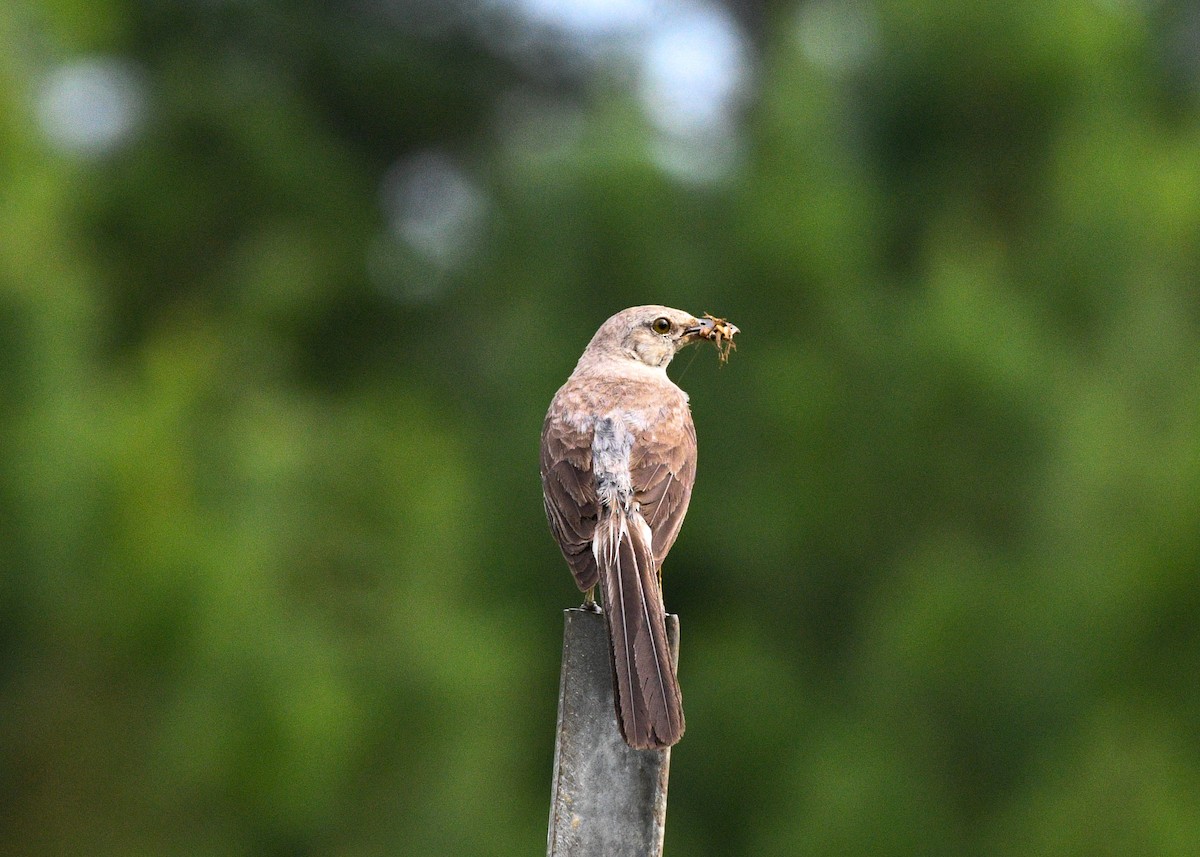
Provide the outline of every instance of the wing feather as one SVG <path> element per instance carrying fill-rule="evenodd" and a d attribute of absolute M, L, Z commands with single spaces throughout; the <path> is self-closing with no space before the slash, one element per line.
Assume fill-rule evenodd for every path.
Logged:
<path fill-rule="evenodd" d="M 689 504 L 696 471 L 696 438 L 694 426 L 686 402 L 681 401 L 677 406 L 668 408 L 664 418 L 636 436 L 631 463 L 631 475 L 636 498 L 641 507 L 641 513 L 653 532 L 653 550 L 657 564 L 661 566 L 678 535 Z"/>
<path fill-rule="evenodd" d="M 574 431 L 548 414 L 543 428 L 540 464 L 545 510 L 552 533 L 571 569 L 579 590 L 586 591 L 597 585 L 599 575 L 592 549 L 592 545 L 598 514 L 598 506 L 591 470 L 591 431 Z"/>

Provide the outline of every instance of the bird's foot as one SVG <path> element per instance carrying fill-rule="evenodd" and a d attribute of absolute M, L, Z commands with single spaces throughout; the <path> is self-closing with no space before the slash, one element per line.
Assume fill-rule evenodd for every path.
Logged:
<path fill-rule="evenodd" d="M 595 600 L 595 588 L 593 587 L 586 592 L 584 601 L 580 608 L 586 611 L 598 614 L 602 613 L 603 611 Z"/>

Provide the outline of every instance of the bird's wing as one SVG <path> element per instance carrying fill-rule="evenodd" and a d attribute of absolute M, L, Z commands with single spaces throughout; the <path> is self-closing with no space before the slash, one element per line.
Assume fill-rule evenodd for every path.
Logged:
<path fill-rule="evenodd" d="M 678 406 L 667 409 L 662 419 L 656 421 L 635 436 L 630 465 L 633 488 L 643 516 L 653 532 L 653 550 L 656 561 L 660 568 L 678 534 L 688 507 L 696 472 L 696 438 L 694 425 L 686 402 L 680 402 Z"/>
<path fill-rule="evenodd" d="M 576 430 L 557 418 L 552 406 L 544 424 L 541 443 L 540 465 L 545 508 L 551 531 L 571 569 L 580 590 L 585 592 L 597 585 L 598 572 L 592 546 L 598 514 L 598 506 L 592 473 L 591 456 L 592 432 Z"/>

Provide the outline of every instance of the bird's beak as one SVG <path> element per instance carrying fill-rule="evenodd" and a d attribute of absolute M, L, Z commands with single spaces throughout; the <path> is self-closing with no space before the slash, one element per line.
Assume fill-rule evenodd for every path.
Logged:
<path fill-rule="evenodd" d="M 684 329 L 685 336 L 711 340 L 715 340 L 719 344 L 723 341 L 732 341 L 733 337 L 740 332 L 738 328 L 724 319 L 716 318 L 707 314 L 704 318 L 696 320 L 695 324 Z"/>
<path fill-rule="evenodd" d="M 704 318 L 695 321 L 694 325 L 685 329 L 681 344 L 687 344 L 701 339 L 713 342 L 719 353 L 721 362 L 725 362 L 728 358 L 730 352 L 735 348 L 734 337 L 740 332 L 738 328 L 724 319 L 718 318 L 706 313 Z"/>

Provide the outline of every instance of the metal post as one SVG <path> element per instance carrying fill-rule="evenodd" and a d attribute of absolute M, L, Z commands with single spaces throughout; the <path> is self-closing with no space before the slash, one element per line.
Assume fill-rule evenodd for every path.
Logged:
<path fill-rule="evenodd" d="M 613 694 L 613 677 L 604 615 L 580 609 L 566 609 L 552 798 L 548 840 L 548 857 L 657 857 L 661 855 L 664 835 L 670 750 L 633 750 L 622 739 L 616 721 Z M 678 616 L 667 615 L 668 640 L 678 661 Z"/>

